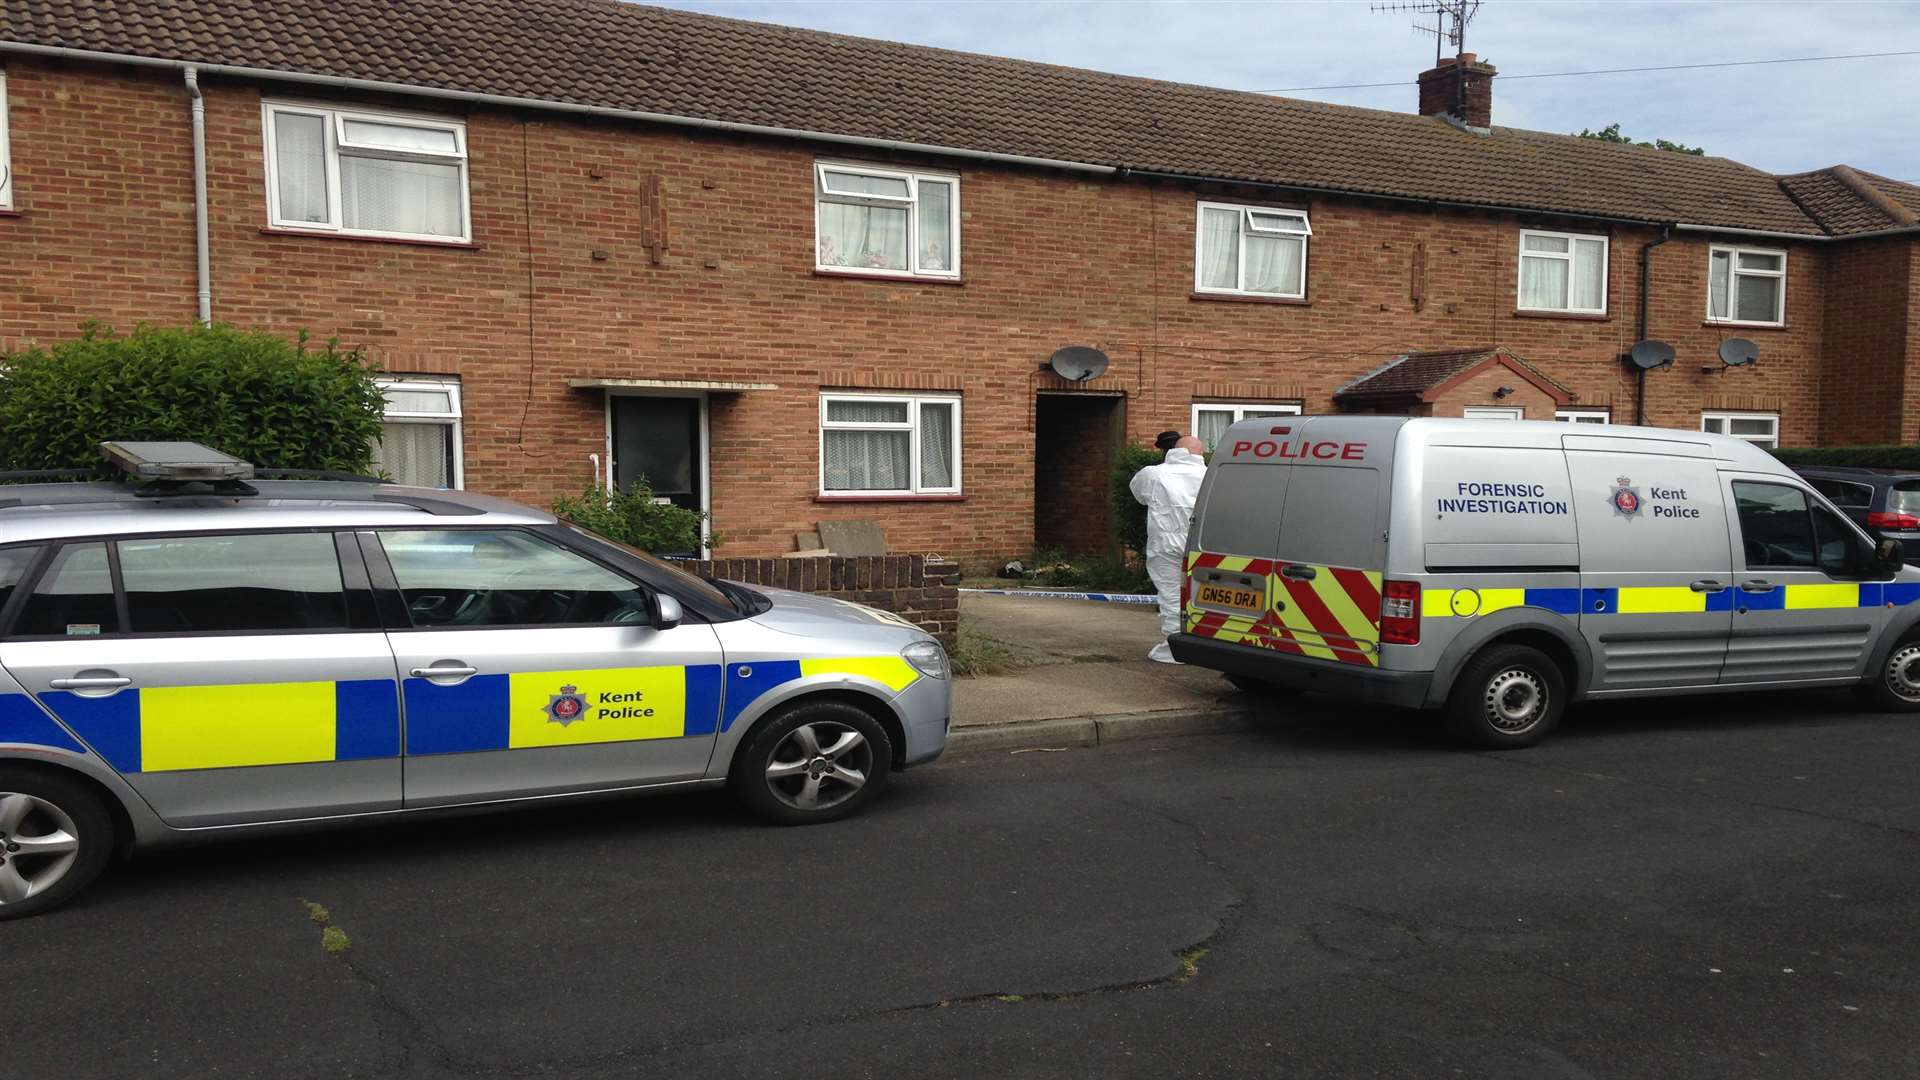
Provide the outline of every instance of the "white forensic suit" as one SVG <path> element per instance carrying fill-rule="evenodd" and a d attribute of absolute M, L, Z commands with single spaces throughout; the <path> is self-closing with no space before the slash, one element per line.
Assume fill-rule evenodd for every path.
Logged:
<path fill-rule="evenodd" d="M 1133 497 L 1148 508 L 1148 536 L 1144 557 L 1146 569 L 1157 590 L 1162 637 L 1169 636 L 1181 630 L 1181 598 L 1185 546 L 1189 525 L 1206 469 L 1205 457 L 1177 447 L 1168 451 L 1164 463 L 1139 470 L 1129 484 Z M 1176 664 L 1164 639 L 1149 652 L 1149 659 Z"/>

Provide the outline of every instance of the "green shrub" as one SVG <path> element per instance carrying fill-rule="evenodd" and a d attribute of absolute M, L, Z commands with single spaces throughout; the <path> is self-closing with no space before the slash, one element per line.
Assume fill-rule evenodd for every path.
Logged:
<path fill-rule="evenodd" d="M 333 343 L 311 350 L 303 333 L 298 340 L 227 326 L 176 328 L 139 327 L 129 337 L 89 324 L 79 338 L 0 356 L 0 469 L 101 468 L 100 442 L 108 440 L 181 440 L 198 442 L 266 468 L 326 469 L 365 473 L 370 466 L 373 440 L 380 434 L 385 400 L 361 354 Z"/>
<path fill-rule="evenodd" d="M 1844 447 L 1808 448 L 1804 447 L 1775 449 L 1771 452 L 1785 464 L 1792 466 L 1825 466 L 1891 468 L 1920 470 L 1920 445 L 1864 445 Z"/>
<path fill-rule="evenodd" d="M 656 501 L 644 476 L 628 490 L 611 492 L 599 487 L 590 488 L 577 497 L 560 497 L 551 507 L 556 516 L 618 542 L 649 552 L 667 554 L 700 553 L 702 525 L 709 519 L 706 513 Z M 715 533 L 707 538 L 707 546 L 717 548 L 722 541 Z"/>
<path fill-rule="evenodd" d="M 1131 441 L 1119 452 L 1111 472 L 1110 493 L 1114 537 L 1125 550 L 1143 552 L 1147 542 L 1147 508 L 1135 500 L 1129 486 L 1136 473 L 1147 466 L 1160 464 L 1164 459 L 1164 453 Z"/>
<path fill-rule="evenodd" d="M 1154 591 L 1152 583 L 1140 562 L 1117 561 L 1098 556 L 1068 557 L 1055 550 L 1036 551 L 1030 564 L 1031 581 L 1045 588 L 1078 591 L 1117 593 L 1150 593 Z"/>

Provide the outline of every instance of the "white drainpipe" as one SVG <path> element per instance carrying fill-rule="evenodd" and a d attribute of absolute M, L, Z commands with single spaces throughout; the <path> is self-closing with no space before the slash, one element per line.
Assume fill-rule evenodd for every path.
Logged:
<path fill-rule="evenodd" d="M 186 87 L 191 97 L 192 132 L 198 321 L 203 325 L 211 325 L 211 300 L 207 189 L 206 179 L 205 109 L 196 67 L 186 66 L 183 73 Z"/>

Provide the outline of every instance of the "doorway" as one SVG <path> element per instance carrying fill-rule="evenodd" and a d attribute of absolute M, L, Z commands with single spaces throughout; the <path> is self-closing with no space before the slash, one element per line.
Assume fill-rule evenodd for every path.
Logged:
<path fill-rule="evenodd" d="M 1125 433 L 1125 398 L 1117 394 L 1070 393 L 1041 393 L 1035 405 L 1034 469 L 1034 546 L 1036 551 L 1053 550 L 1069 555 L 1118 555 L 1111 528 L 1110 474 Z"/>
<path fill-rule="evenodd" d="M 630 490 L 644 476 L 656 501 L 704 513 L 710 506 L 708 407 L 704 393 L 691 393 L 682 395 L 660 394 L 637 395 L 609 394 L 607 425 L 608 472 L 615 490 Z M 681 553 L 700 557 L 704 552 L 689 552 Z"/>

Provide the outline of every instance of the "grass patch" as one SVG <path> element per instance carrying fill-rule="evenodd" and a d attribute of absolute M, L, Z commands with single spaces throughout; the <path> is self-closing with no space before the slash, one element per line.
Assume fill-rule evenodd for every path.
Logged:
<path fill-rule="evenodd" d="M 1024 662 L 1012 646 L 980 632 L 964 614 L 959 621 L 955 644 L 949 655 L 955 674 L 963 676 L 978 676 L 1004 673 L 1023 666 Z"/>
<path fill-rule="evenodd" d="M 1174 981 L 1178 983 L 1184 983 L 1195 977 L 1199 972 L 1200 961 L 1210 952 L 1209 947 L 1202 945 L 1185 951 L 1179 954 L 1180 972 Z"/>
<path fill-rule="evenodd" d="M 330 954 L 337 954 L 345 951 L 351 944 L 349 937 L 340 927 L 328 926 L 323 931 L 321 941 L 323 949 Z"/>
<path fill-rule="evenodd" d="M 330 912 L 325 906 L 311 901 L 302 901 L 307 910 L 311 920 L 323 926 L 330 924 Z"/>

